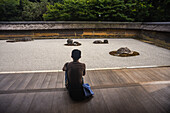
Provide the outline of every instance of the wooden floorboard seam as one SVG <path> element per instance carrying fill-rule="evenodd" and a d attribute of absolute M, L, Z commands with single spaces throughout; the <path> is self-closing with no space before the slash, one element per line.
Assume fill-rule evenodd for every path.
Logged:
<path fill-rule="evenodd" d="M 103 85 L 97 86 L 99 85 L 95 86 L 91 86 L 92 89 L 101 89 L 110 88 L 114 88 L 129 87 L 139 86 L 148 85 L 164 85 L 162 84 L 166 85 L 170 85 L 170 81 L 156 81 L 152 82 L 148 82 L 134 83 L 119 84 L 109 85 Z M 42 89 L 30 89 L 14 90 L 0 90 L 0 94 L 6 94 L 21 93 L 29 93 L 38 92 L 42 92 L 57 91 L 67 91 L 67 89 L 65 88 L 46 88 Z"/>

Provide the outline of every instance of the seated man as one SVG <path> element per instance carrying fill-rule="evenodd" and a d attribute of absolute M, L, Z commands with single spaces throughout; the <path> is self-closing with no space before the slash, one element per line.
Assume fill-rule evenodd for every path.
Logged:
<path fill-rule="evenodd" d="M 83 83 L 83 77 L 81 77 L 85 75 L 85 65 L 84 63 L 80 63 L 79 60 L 81 57 L 81 51 L 77 49 L 74 49 L 72 52 L 72 56 L 71 56 L 73 59 L 73 61 L 69 63 L 66 63 L 63 68 L 63 71 L 65 71 L 65 84 L 67 89 L 68 89 L 70 96 L 74 99 L 83 99 L 84 97 L 84 93 L 82 85 Z"/>

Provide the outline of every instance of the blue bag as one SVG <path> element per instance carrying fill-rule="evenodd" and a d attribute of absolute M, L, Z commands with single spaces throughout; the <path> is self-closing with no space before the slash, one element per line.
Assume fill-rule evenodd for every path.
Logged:
<path fill-rule="evenodd" d="M 84 94 L 85 92 L 85 97 L 89 97 L 93 95 L 94 95 L 94 93 L 91 89 L 90 85 L 88 83 L 81 85 L 83 86 Z"/>

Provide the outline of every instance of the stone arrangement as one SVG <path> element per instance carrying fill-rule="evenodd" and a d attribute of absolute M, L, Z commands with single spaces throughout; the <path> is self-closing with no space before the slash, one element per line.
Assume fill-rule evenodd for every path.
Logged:
<path fill-rule="evenodd" d="M 70 46 L 80 46 L 82 44 L 76 41 L 71 40 L 73 39 L 68 39 L 67 42 L 68 43 L 63 45 Z"/>
<path fill-rule="evenodd" d="M 21 38 L 17 38 L 9 39 L 5 42 L 21 42 L 30 41 L 34 40 L 30 37 L 25 37 Z"/>
<path fill-rule="evenodd" d="M 92 43 L 97 44 L 108 44 L 108 40 L 100 41 L 102 40 L 96 40 Z"/>
<path fill-rule="evenodd" d="M 126 47 L 122 47 L 120 48 L 116 51 L 113 51 L 109 52 L 110 55 L 123 57 L 134 56 L 139 55 L 139 53 L 135 51 L 132 51 L 128 48 Z"/>

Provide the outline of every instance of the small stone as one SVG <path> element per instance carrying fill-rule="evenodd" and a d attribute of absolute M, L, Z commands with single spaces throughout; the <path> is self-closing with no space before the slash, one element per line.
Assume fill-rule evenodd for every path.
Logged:
<path fill-rule="evenodd" d="M 71 45 L 72 43 L 73 45 L 73 40 L 72 39 L 68 39 L 67 42 L 67 44 Z"/>
<path fill-rule="evenodd" d="M 104 40 L 104 43 L 108 43 L 108 40 Z"/>
<path fill-rule="evenodd" d="M 73 43 L 75 47 L 76 46 L 79 44 L 75 42 Z"/>

